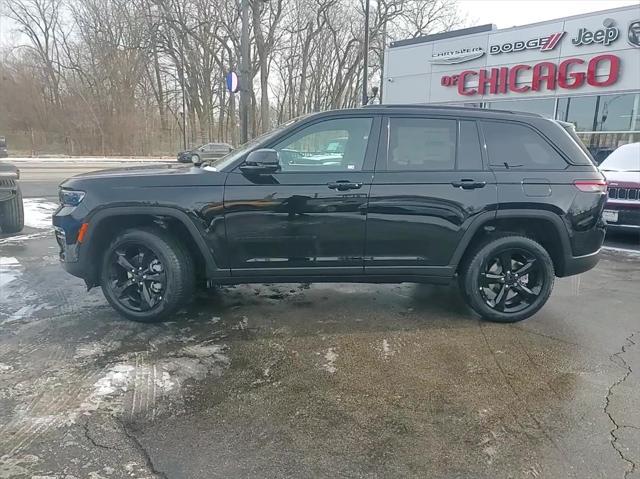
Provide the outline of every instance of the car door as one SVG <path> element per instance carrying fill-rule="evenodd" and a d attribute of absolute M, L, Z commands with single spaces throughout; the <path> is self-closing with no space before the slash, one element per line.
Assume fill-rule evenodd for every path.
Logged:
<path fill-rule="evenodd" d="M 211 144 L 206 144 L 199 148 L 199 153 L 201 160 L 205 161 L 210 160 L 215 158 L 213 154 L 213 145 Z"/>
<path fill-rule="evenodd" d="M 225 188 L 224 206 L 230 265 L 234 276 L 286 275 L 331 275 L 362 274 L 364 265 L 364 246 L 367 202 L 372 179 L 381 120 L 370 114 L 362 113 L 347 117 L 324 117 L 301 124 L 284 137 L 261 146 L 276 149 L 280 159 L 280 172 L 263 175 L 243 174 L 238 166 L 228 176 Z M 326 145 L 337 138 L 347 138 L 344 151 L 340 153 L 326 150 Z"/>
<path fill-rule="evenodd" d="M 451 274 L 450 264 L 457 246 L 474 219 L 482 213 L 495 211 L 497 200 L 496 182 L 492 173 L 486 169 L 476 121 L 444 117 L 410 116 L 389 116 L 384 119 L 385 126 L 368 208 L 365 256 L 365 274 L 386 274 L 447 276 Z"/>

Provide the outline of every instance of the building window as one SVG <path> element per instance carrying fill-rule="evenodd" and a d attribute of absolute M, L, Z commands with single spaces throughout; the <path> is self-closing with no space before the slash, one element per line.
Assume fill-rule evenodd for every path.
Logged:
<path fill-rule="evenodd" d="M 595 114 L 598 101 L 598 97 L 594 96 L 584 96 L 580 97 L 561 98 L 558 102 L 558 109 L 557 118 L 574 124 L 577 131 L 594 131 L 594 126 Z"/>
<path fill-rule="evenodd" d="M 543 99 L 511 100 L 497 101 L 487 103 L 487 108 L 499 109 L 540 114 L 548 118 L 553 118 L 555 105 L 555 98 L 545 98 Z"/>
<path fill-rule="evenodd" d="M 638 109 L 639 104 L 638 94 L 619 94 L 611 95 L 601 96 L 599 100 L 595 131 L 632 131 L 640 129 L 640 121 Z"/>

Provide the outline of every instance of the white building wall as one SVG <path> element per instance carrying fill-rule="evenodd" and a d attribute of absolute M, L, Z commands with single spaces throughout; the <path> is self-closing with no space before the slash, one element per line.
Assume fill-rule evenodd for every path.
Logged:
<path fill-rule="evenodd" d="M 502 30 L 497 30 L 435 41 L 388 48 L 385 57 L 383 103 L 471 103 L 512 99 L 522 99 L 640 91 L 640 48 L 628 41 L 628 30 L 631 22 L 640 21 L 640 5 L 638 5 Z M 612 85 L 605 87 L 594 87 L 584 83 L 579 89 L 563 89 L 557 86 L 555 90 L 530 91 L 523 93 L 513 92 L 466 96 L 460 94 L 456 86 L 442 86 L 442 76 L 457 75 L 466 69 L 476 71 L 498 67 L 512 67 L 519 64 L 533 65 L 547 60 L 557 65 L 567 58 L 580 58 L 587 62 L 592 58 L 602 54 L 613 54 L 620 58 L 620 68 L 618 80 Z M 516 52 L 493 54 L 489 52 L 490 46 L 543 37 L 560 32 L 566 32 L 555 48 L 546 52 L 539 49 L 532 49 Z M 577 46 L 572 43 L 581 28 L 585 28 L 592 32 L 605 28 L 603 22 L 620 30 L 618 38 L 608 45 L 597 43 Z M 461 49 L 473 49 L 482 47 L 486 53 L 479 58 L 455 64 L 445 65 L 429 63 L 435 54 Z M 518 75 L 519 85 L 531 85 L 531 70 L 522 72 Z M 572 71 L 587 71 L 586 64 L 573 66 Z M 466 84 L 467 89 L 477 85 L 477 76 Z M 608 72 L 608 68 L 598 72 L 600 76 Z"/>

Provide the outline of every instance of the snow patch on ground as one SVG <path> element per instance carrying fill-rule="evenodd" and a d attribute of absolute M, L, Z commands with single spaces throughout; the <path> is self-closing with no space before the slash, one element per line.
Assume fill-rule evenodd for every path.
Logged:
<path fill-rule="evenodd" d="M 23 200 L 24 208 L 24 212 L 25 226 L 40 229 L 52 229 L 52 215 L 59 205 L 46 200 L 38 198 L 29 198 Z"/>
<path fill-rule="evenodd" d="M 28 319 L 35 313 L 42 310 L 48 310 L 55 309 L 55 306 L 50 305 L 47 303 L 40 303 L 42 304 L 31 305 L 27 305 L 23 306 L 8 317 L 0 322 L 0 324 L 4 324 L 13 322 L 18 321 L 24 319 Z"/>
<path fill-rule="evenodd" d="M 332 374 L 334 374 L 337 370 L 335 363 L 339 355 L 335 352 L 335 348 L 330 348 L 325 351 L 324 355 L 325 363 L 320 367 L 324 370 Z"/>
<path fill-rule="evenodd" d="M 27 240 L 38 238 L 46 237 L 50 237 L 51 233 L 50 230 L 46 232 L 41 232 L 21 235 L 11 236 L 4 238 L 0 239 L 0 245 L 4 244 L 15 243 L 20 243 Z"/>
<path fill-rule="evenodd" d="M 395 354 L 395 351 L 393 351 L 390 345 L 388 340 L 386 338 L 382 340 L 382 354 L 384 359 L 387 359 Z"/>
<path fill-rule="evenodd" d="M 230 360 L 226 354 L 227 346 L 209 341 L 187 346 L 164 357 L 154 359 L 145 351 L 122 356 L 123 361 L 109 367 L 93 385 L 91 393 L 81 404 L 78 412 L 85 415 L 99 409 L 107 410 L 117 414 L 123 414 L 133 417 L 140 415 L 154 417 L 158 408 L 157 402 L 163 398 L 168 399 L 180 406 L 183 386 L 187 380 L 204 380 L 208 375 L 221 376 L 224 369 L 229 366 Z M 96 346 L 85 349 L 92 354 L 100 354 L 104 351 Z"/>
<path fill-rule="evenodd" d="M 95 342 L 84 344 L 78 345 L 76 348 L 76 352 L 73 359 L 84 359 L 102 355 L 120 348 L 122 342 L 118 341 L 112 341 L 107 343 L 103 342 Z"/>
<path fill-rule="evenodd" d="M 97 397 L 109 396 L 119 392 L 126 392 L 131 382 L 132 375 L 135 370 L 134 365 L 120 364 L 110 368 L 107 373 L 94 384 L 94 388 L 93 395 Z"/>
<path fill-rule="evenodd" d="M 620 253 L 631 256 L 640 256 L 640 251 L 631 249 L 615 247 L 607 246 L 603 246 L 603 250 L 614 253 Z"/>
<path fill-rule="evenodd" d="M 22 272 L 22 268 L 20 264 L 16 258 L 12 257 L 6 257 L 0 256 L 0 289 L 4 286 L 8 284 L 16 279 L 20 276 Z"/>
<path fill-rule="evenodd" d="M 26 475 L 29 471 L 27 467 L 37 463 L 40 459 L 34 455 L 25 455 L 17 457 L 0 456 L 0 478 L 8 478 Z"/>

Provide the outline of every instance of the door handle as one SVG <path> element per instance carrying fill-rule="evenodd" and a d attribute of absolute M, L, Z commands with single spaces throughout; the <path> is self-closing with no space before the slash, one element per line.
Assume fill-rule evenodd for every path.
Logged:
<path fill-rule="evenodd" d="M 471 179 L 463 179 L 459 181 L 451 181 L 451 185 L 457 188 L 466 189 L 471 189 L 482 188 L 487 185 L 485 181 L 475 181 Z"/>
<path fill-rule="evenodd" d="M 353 189 L 359 189 L 362 187 L 362 183 L 354 183 L 347 180 L 339 180 L 335 182 L 331 182 L 327 184 L 328 188 L 333 189 L 340 191 L 345 191 Z"/>

